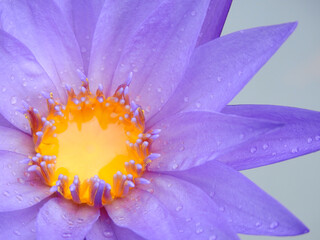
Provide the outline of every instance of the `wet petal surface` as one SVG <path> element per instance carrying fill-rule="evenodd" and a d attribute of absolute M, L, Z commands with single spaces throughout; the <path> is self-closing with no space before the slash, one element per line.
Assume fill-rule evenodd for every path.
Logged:
<path fill-rule="evenodd" d="M 250 29 L 233 33 L 214 40 L 197 48 L 192 56 L 189 64 L 183 79 L 177 87 L 175 92 L 162 109 L 151 121 L 153 123 L 167 116 L 180 111 L 197 111 L 202 110 L 219 111 L 236 96 L 239 92 L 275 52 L 294 30 L 296 26 L 296 22 L 284 24 Z"/>
<path fill-rule="evenodd" d="M 90 207 L 85 205 L 81 205 L 75 204 L 70 201 L 67 201 L 61 198 L 52 198 L 41 208 L 37 217 L 37 239 L 58 240 L 62 239 L 83 240 L 93 225 L 99 217 L 99 208 Z"/>
<path fill-rule="evenodd" d="M 225 115 L 224 114 L 209 112 L 202 112 L 191 112 L 178 114 L 160 122 L 154 126 L 154 129 L 161 129 L 159 138 L 153 143 L 151 151 L 162 154 L 159 158 L 154 160 L 150 165 L 148 169 L 154 171 L 177 171 L 190 168 L 204 163 L 209 160 L 214 159 L 225 152 L 234 148 L 250 139 L 272 130 L 280 126 L 275 122 L 264 121 Z"/>
<path fill-rule="evenodd" d="M 105 206 L 111 218 L 117 225 L 131 229 L 146 239 L 163 239 L 163 235 L 168 239 L 223 239 L 227 240 L 232 239 L 239 239 L 235 233 L 230 229 L 229 225 L 220 214 L 220 212 L 217 207 L 210 198 L 206 194 L 196 187 L 186 182 L 170 176 L 149 173 L 145 176 L 152 181 L 148 186 L 141 186 L 141 190 L 133 191 L 126 199 L 120 199 L 109 206 Z"/>
<path fill-rule="evenodd" d="M 10 152 L 4 151 L 0 151 L 0 167 L 1 171 L 0 178 L 0 212 L 11 211 L 27 208 L 32 206 L 39 202 L 43 199 L 51 195 L 47 186 L 43 184 L 39 178 L 32 173 L 27 172 L 27 164 L 19 162 L 28 156 Z"/>
<path fill-rule="evenodd" d="M 245 143 L 239 145 L 234 149 L 218 157 L 217 159 L 238 170 L 243 170 L 270 164 L 289 159 L 316 151 L 320 150 L 320 113 L 318 112 L 302 109 L 288 107 L 261 105 L 239 105 L 237 106 L 228 106 L 222 110 L 224 113 L 259 119 L 275 121 L 283 123 L 283 126 L 275 130 L 264 135 L 258 136 Z"/>
<path fill-rule="evenodd" d="M 233 228 L 237 233 L 261 235 L 268 235 L 285 236 L 302 234 L 309 231 L 298 219 L 279 203 L 244 176 L 233 169 L 223 164 L 216 161 L 212 161 L 205 164 L 186 171 L 176 172 L 169 173 L 175 176 L 181 178 L 192 183 L 207 193 L 218 206 L 223 216 L 231 223 Z"/>

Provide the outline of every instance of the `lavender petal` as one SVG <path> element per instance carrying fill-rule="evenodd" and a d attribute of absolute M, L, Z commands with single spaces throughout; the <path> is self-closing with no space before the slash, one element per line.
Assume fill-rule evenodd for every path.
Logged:
<path fill-rule="evenodd" d="M 260 235 L 283 236 L 305 234 L 309 230 L 297 218 L 284 207 L 248 179 L 243 175 L 235 170 L 217 161 L 212 161 L 202 165 L 185 171 L 168 173 L 174 176 L 190 182 L 206 192 L 218 206 L 225 218 L 232 222 L 232 228 L 238 233 Z"/>
<path fill-rule="evenodd" d="M 49 187 L 43 184 L 39 178 L 31 173 L 26 173 L 27 165 L 20 162 L 22 160 L 27 157 L 27 156 L 11 152 L 4 151 L 0 151 L 0 167 L 1 171 L 0 178 L 0 212 L 12 211 L 17 210 L 24 209 L 32 206 L 36 204 L 52 194 L 49 191 Z"/>
<path fill-rule="evenodd" d="M 54 240 L 58 240 L 67 238 L 75 240 L 83 240 L 93 225 L 99 217 L 99 209 L 90 206 L 74 204 L 73 202 L 60 198 L 53 198 L 48 201 L 40 210 L 37 217 L 37 235 L 38 239 Z"/>
<path fill-rule="evenodd" d="M 181 113 L 159 122 L 152 128 L 161 129 L 160 137 L 151 145 L 151 152 L 160 153 L 160 157 L 151 163 L 148 169 L 154 171 L 178 171 L 190 168 L 204 163 L 209 160 L 214 159 L 225 152 L 237 147 L 240 144 L 246 142 L 250 139 L 270 131 L 281 126 L 275 122 L 256 120 L 248 118 L 244 118 L 235 116 L 229 116 L 224 114 L 209 112 L 202 112 L 193 112 Z"/>
<path fill-rule="evenodd" d="M 316 151 L 320 150 L 320 112 L 313 111 L 302 109 L 289 107 L 260 105 L 240 105 L 236 106 L 228 106 L 223 109 L 223 113 L 257 119 L 281 122 L 283 126 L 269 133 L 255 137 L 247 142 L 242 144 L 220 156 L 216 159 L 238 170 L 248 169 L 270 164 L 282 161 L 296 157 Z"/>
<path fill-rule="evenodd" d="M 197 48 L 191 58 L 190 62 L 183 79 L 178 86 L 172 96 L 157 115 L 150 119 L 153 123 L 161 119 L 181 111 L 197 111 L 202 110 L 219 111 L 237 95 L 238 93 L 276 51 L 295 29 L 297 23 L 287 23 L 285 24 L 255 28 L 236 32 L 216 39 Z"/>

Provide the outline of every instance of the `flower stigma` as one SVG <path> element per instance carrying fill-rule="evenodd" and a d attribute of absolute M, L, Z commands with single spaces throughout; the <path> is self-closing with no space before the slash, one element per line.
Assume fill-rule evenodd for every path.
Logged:
<path fill-rule="evenodd" d="M 149 152 L 152 143 L 159 135 L 160 130 L 156 130 L 145 132 L 145 121 L 144 112 L 141 107 L 129 99 L 129 86 L 132 79 L 132 73 L 130 74 L 126 83 L 119 86 L 113 95 L 107 98 L 104 94 L 100 84 L 95 94 L 91 93 L 88 79 L 79 71 L 82 82 L 81 90 L 77 95 L 72 87 L 66 86 L 68 97 L 67 105 L 62 104 L 53 98 L 53 93 L 42 93 L 47 100 L 48 112 L 46 117 L 40 115 L 39 111 L 25 103 L 25 116 L 29 120 L 36 154 L 27 158 L 24 162 L 29 163 L 28 171 L 36 173 L 46 185 L 51 186 L 51 191 L 60 193 L 65 199 L 71 199 L 77 203 L 85 203 L 91 206 L 99 207 L 111 203 L 113 199 L 126 196 L 130 190 L 138 184 L 149 184 L 148 180 L 142 177 L 147 165 L 154 159 L 161 155 Z"/>

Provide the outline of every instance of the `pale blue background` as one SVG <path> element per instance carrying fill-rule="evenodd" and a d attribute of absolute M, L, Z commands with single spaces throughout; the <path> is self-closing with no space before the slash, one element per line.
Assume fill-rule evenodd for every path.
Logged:
<path fill-rule="evenodd" d="M 232 103 L 251 103 L 283 105 L 305 108 L 320 111 L 320 0 L 234 0 L 225 27 L 223 35 L 234 31 L 259 26 L 295 21 L 299 22 L 298 27 L 291 37 L 236 98 Z M 320 240 L 320 152 L 269 166 L 243 172 L 252 180 L 287 207 L 310 228 L 310 233 L 296 237 L 289 237 L 284 239 L 305 240 Z M 272 239 L 276 240 L 285 238 L 271 237 L 244 236 L 240 237 L 245 240 L 263 240 Z"/>

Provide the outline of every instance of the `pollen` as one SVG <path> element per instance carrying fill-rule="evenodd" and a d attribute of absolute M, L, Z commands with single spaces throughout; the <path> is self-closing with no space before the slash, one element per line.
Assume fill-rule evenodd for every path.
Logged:
<path fill-rule="evenodd" d="M 77 203 L 85 203 L 92 206 L 100 207 L 110 203 L 116 198 L 124 197 L 138 184 L 149 184 L 148 180 L 142 177 L 148 164 L 160 155 L 150 152 L 152 142 L 157 139 L 160 130 L 156 130 L 145 132 L 145 121 L 143 108 L 129 99 L 129 88 L 132 78 L 131 73 L 126 82 L 118 87 L 113 95 L 106 97 L 100 84 L 95 94 L 90 91 L 89 80 L 79 71 L 82 84 L 77 94 L 73 88 L 66 86 L 68 97 L 67 103 L 63 104 L 55 99 L 52 93 L 41 93 L 47 100 L 48 112 L 47 116 L 42 116 L 37 109 L 25 104 L 25 116 L 29 121 L 34 142 L 35 156 L 29 156 L 24 162 L 28 164 L 28 171 L 37 174 L 45 184 L 51 187 L 51 191 L 57 192 L 66 199 L 70 199 Z"/>

